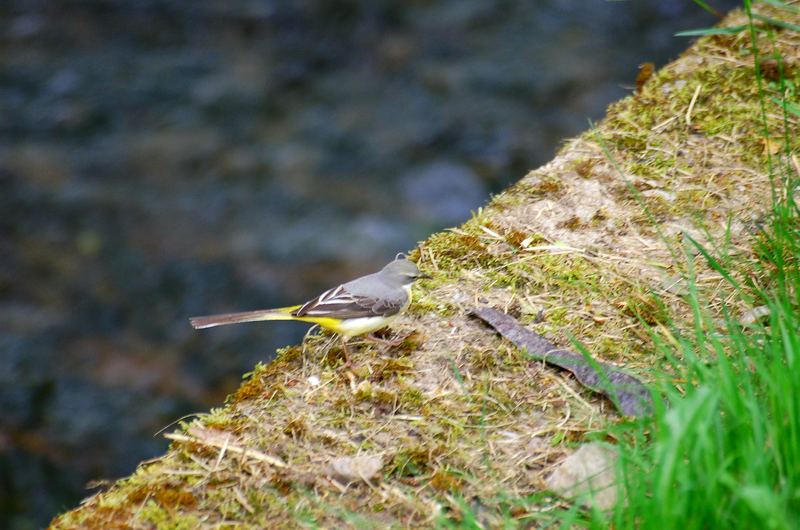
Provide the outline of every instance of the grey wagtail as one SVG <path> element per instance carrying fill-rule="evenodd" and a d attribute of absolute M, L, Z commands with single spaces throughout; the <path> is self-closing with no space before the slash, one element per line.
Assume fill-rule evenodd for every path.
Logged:
<path fill-rule="evenodd" d="M 408 307 L 411 301 L 411 286 L 417 278 L 431 278 L 420 272 L 416 264 L 404 258 L 397 258 L 378 272 L 358 278 L 328 290 L 304 304 L 278 308 L 189 318 L 195 330 L 237 323 L 274 320 L 289 320 L 315 323 L 342 336 L 345 359 L 349 366 L 347 342 L 350 338 L 377 330 L 387 325 L 397 316 Z"/>

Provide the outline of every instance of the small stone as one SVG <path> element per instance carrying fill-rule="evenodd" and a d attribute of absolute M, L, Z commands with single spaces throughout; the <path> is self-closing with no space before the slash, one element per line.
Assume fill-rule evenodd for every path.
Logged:
<path fill-rule="evenodd" d="M 307 378 L 308 384 L 314 387 L 318 386 L 322 383 L 319 377 L 315 375 L 313 375 Z"/>
<path fill-rule="evenodd" d="M 378 475 L 383 465 L 382 458 L 377 455 L 365 455 L 353 457 L 339 457 L 332 460 L 329 465 L 327 474 L 339 482 L 346 484 L 353 482 L 360 481 L 368 482 Z"/>
<path fill-rule="evenodd" d="M 755 323 L 764 319 L 770 315 L 770 310 L 768 306 L 763 305 L 752 308 L 748 310 L 743 313 L 740 319 L 740 324 L 743 326 L 749 326 L 755 324 Z"/>
<path fill-rule="evenodd" d="M 641 191 L 641 195 L 647 197 L 657 197 L 662 199 L 667 202 L 675 202 L 676 198 L 675 194 L 666 191 L 661 189 L 650 189 L 650 190 Z"/>
<path fill-rule="evenodd" d="M 593 505 L 602 510 L 608 510 L 616 504 L 617 496 L 617 490 L 615 484 L 615 463 L 618 455 L 615 450 L 605 445 L 597 443 L 590 443 L 583 446 L 562 462 L 546 481 L 547 488 L 564 497 L 570 499 L 585 497 L 582 501 L 585 505 Z"/>

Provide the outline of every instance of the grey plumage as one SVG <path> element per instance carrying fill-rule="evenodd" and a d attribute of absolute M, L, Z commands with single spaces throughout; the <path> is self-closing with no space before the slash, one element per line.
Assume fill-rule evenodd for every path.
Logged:
<path fill-rule="evenodd" d="M 318 297 L 307 302 L 291 314 L 295 316 L 323 316 L 343 319 L 382 316 L 386 317 L 399 313 L 409 304 L 409 286 L 418 278 L 423 276 L 415 264 L 405 259 L 397 259 L 384 267 L 381 271 L 355 279 L 325 292 Z"/>
<path fill-rule="evenodd" d="M 197 317 L 189 319 L 195 328 L 200 329 L 222 325 L 269 320 L 300 320 L 314 322 L 344 334 L 360 334 L 362 329 L 367 329 L 379 324 L 381 318 L 387 319 L 404 310 L 410 302 L 410 286 L 416 279 L 429 276 L 422 274 L 414 263 L 402 258 L 395 260 L 388 264 L 379 272 L 361 277 L 324 292 L 319 296 L 301 305 L 270 309 Z M 328 318 L 342 321 L 341 325 L 318 320 Z M 357 323 L 364 319 L 372 319 L 375 323 Z M 348 329 L 347 322 L 352 324 Z"/>
<path fill-rule="evenodd" d="M 416 279 L 430 276 L 422 274 L 414 263 L 402 258 L 391 262 L 380 271 L 351 281 L 329 290 L 302 305 L 279 308 L 190 318 L 192 326 L 199 329 L 237 323 L 274 320 L 296 320 L 314 323 L 338 333 L 342 339 L 342 349 L 346 365 L 351 365 L 347 344 L 349 338 L 372 332 L 385 326 L 410 304 L 410 287 Z"/>

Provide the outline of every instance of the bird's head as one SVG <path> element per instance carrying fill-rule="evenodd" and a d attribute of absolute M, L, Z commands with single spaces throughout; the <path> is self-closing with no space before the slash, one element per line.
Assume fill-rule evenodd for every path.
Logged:
<path fill-rule="evenodd" d="M 420 271 L 416 264 L 402 257 L 389 263 L 381 270 L 381 274 L 389 277 L 399 282 L 404 286 L 412 284 L 416 280 L 422 278 L 431 278 L 431 276 Z"/>

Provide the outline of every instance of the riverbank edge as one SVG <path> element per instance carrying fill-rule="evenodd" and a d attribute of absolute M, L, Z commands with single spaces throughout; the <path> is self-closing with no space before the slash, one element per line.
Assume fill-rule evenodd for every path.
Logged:
<path fill-rule="evenodd" d="M 658 364 L 642 322 L 654 326 L 687 312 L 681 293 L 682 262 L 669 251 L 682 245 L 686 233 L 703 236 L 701 226 L 714 236 L 728 231 L 734 244 L 748 249 L 753 227 L 768 208 L 772 189 L 767 167 L 774 146 L 763 136 L 752 55 L 746 55 L 750 37 L 745 30 L 704 38 L 641 85 L 641 91 L 611 105 L 605 119 L 583 135 L 568 142 L 553 161 L 525 176 L 458 228 L 433 235 L 411 254 L 434 278 L 415 289 L 415 304 L 395 329 L 412 335 L 393 350 L 361 344 L 353 358 L 354 370 L 340 369 L 340 353 L 324 336 L 282 350 L 274 363 L 257 366 L 226 405 L 180 427 L 168 452 L 53 521 L 52 528 L 162 528 L 300 526 L 431 526 L 444 517 L 458 518 L 460 503 L 477 499 L 488 521 L 507 499 L 542 491 L 545 478 L 582 440 L 616 418 L 613 407 L 555 371 L 533 363 L 468 317 L 469 308 L 481 303 L 501 307 L 563 346 L 574 337 L 599 359 L 617 364 L 647 379 L 648 368 Z M 380 463 L 377 471 L 351 484 L 332 468 L 334 460 L 359 455 Z M 712 271 L 703 270 L 701 286 L 709 292 L 723 288 Z M 719 25 L 732 28 L 747 23 L 742 13 L 733 12 Z M 796 58 L 795 41 L 778 41 L 775 47 Z M 784 21 L 787 13 L 763 6 L 759 12 Z M 555 498 L 541 497 L 543 508 L 557 504 Z M 797 67 L 786 70 L 799 83 Z M 762 43 L 768 56 L 772 42 Z M 783 126 L 777 115 L 774 131 Z"/>

